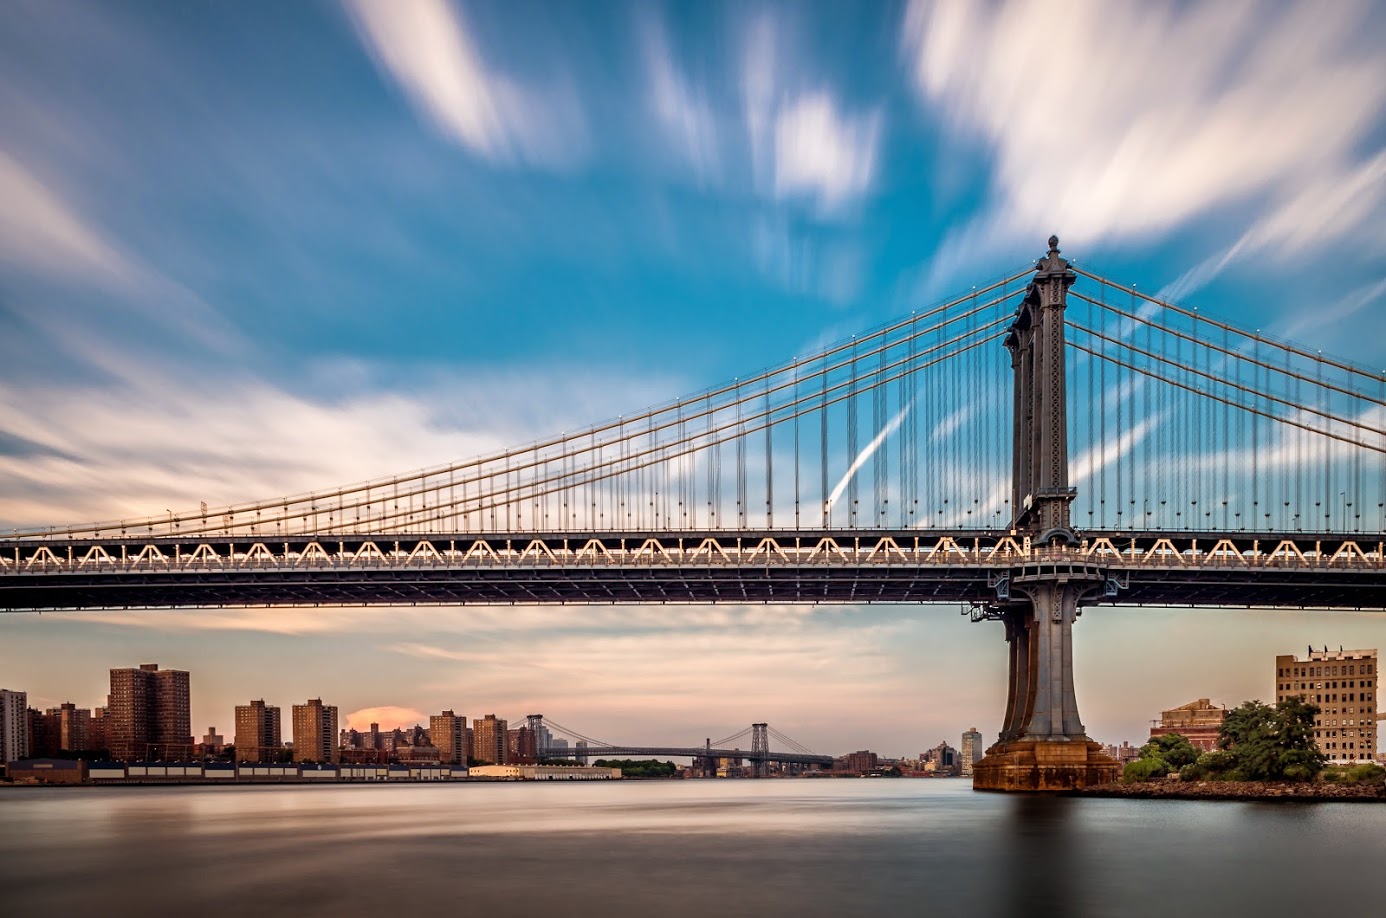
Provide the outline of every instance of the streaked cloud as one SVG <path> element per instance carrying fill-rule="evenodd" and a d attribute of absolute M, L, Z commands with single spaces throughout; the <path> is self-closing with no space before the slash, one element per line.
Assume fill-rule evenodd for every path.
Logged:
<path fill-rule="evenodd" d="M 187 341 L 220 354 L 238 351 L 245 342 L 215 310 L 188 288 L 145 263 L 137 254 L 124 250 L 111 233 L 82 212 L 69 198 L 0 148 L 0 217 L 0 263 L 19 274 L 35 274 L 69 287 L 95 290 L 118 301 L 121 309 L 84 309 L 79 327 L 73 328 L 74 315 L 66 302 L 55 308 L 26 310 L 26 321 L 72 350 L 81 340 L 95 337 L 107 345 L 132 313 L 154 321 L 157 327 L 177 333 Z M 99 366 L 106 362 L 101 354 L 88 354 L 91 364 Z"/>
<path fill-rule="evenodd" d="M 1285 198 L 1258 218 L 1232 245 L 1206 258 L 1159 292 L 1161 297 L 1176 302 L 1195 293 L 1237 262 L 1268 256 L 1291 259 L 1301 257 L 1341 239 L 1352 236 L 1367 253 L 1386 251 L 1386 150 L 1363 163 L 1328 170 L 1304 184 L 1293 187 Z"/>
<path fill-rule="evenodd" d="M 1374 38 L 1359 29 L 1370 7 L 1362 3 L 1268 5 L 1242 1 L 1188 6 L 1079 2 L 1057 12 L 1045 3 L 958 4 L 913 0 L 903 21 L 902 45 L 919 98 L 957 130 L 982 142 L 993 156 L 991 205 L 977 218 L 990 237 L 1036 239 L 1055 226 L 1084 245 L 1159 236 L 1217 208 L 1250 209 L 1251 236 L 1268 256 L 1343 237 L 1361 223 L 1362 201 L 1348 199 L 1359 153 L 1386 101 L 1386 63 Z M 1312 188 L 1322 193 L 1301 198 L 1295 192 Z"/>
<path fill-rule="evenodd" d="M 359 35 L 381 71 L 401 89 L 420 117 L 441 134 L 491 162 L 502 163 L 520 162 L 551 167 L 569 167 L 586 156 L 587 132 L 579 100 L 572 88 L 560 79 L 543 86 L 524 85 L 489 66 L 460 10 L 444 0 L 396 0 L 387 4 L 368 0 L 343 0 Z"/>
<path fill-rule="evenodd" d="M 130 261 L 55 192 L 4 151 L 0 149 L 0 198 L 7 202 L 0 210 L 0 259 L 14 267 L 33 269 L 61 277 L 70 277 L 74 273 L 110 281 L 128 280 L 136 271 Z"/>
<path fill-rule="evenodd" d="M 792 293 L 818 297 L 835 306 L 847 306 L 857 298 L 866 280 L 866 256 L 861 245 L 849 236 L 825 235 L 785 219 L 761 215 L 750 223 L 750 253 L 762 274 Z M 835 338 L 824 338 L 822 344 L 831 343 Z M 842 331 L 836 337 L 844 337 L 851 331 Z"/>
<path fill-rule="evenodd" d="M 722 171 L 722 159 L 719 147 L 720 139 L 716 115 L 706 92 L 683 73 L 675 60 L 662 24 L 652 15 L 643 19 L 641 34 L 646 73 L 648 78 L 648 103 L 666 144 L 685 163 L 701 184 L 718 179 Z"/>
<path fill-rule="evenodd" d="M 330 396 L 291 392 L 269 382 L 243 376 L 215 376 L 194 382 L 150 369 L 136 382 L 123 385 L 55 385 L 39 390 L 0 381 L 1 428 L 17 447 L 0 453 L 0 528 L 120 518 L 196 507 L 203 500 L 211 506 L 318 490 L 400 471 L 402 462 L 414 468 L 445 464 L 628 411 L 632 403 L 653 403 L 681 389 L 679 384 L 551 367 L 420 379 L 413 391 L 395 391 L 367 383 Z M 459 390 L 469 393 L 466 401 L 446 396 Z"/>

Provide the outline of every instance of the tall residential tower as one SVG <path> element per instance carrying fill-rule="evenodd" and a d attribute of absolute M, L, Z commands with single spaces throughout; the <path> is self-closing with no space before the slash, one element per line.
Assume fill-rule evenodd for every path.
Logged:
<path fill-rule="evenodd" d="M 113 758 L 120 761 L 155 760 L 183 760 L 191 757 L 193 743 L 190 714 L 190 677 L 187 671 L 159 669 L 158 664 L 143 664 L 137 669 L 111 669 L 110 674 L 110 697 L 105 720 L 107 746 Z"/>
<path fill-rule="evenodd" d="M 14 761 L 29 757 L 27 697 L 27 692 L 0 689 L 0 762 Z"/>
<path fill-rule="evenodd" d="M 293 732 L 293 758 L 300 762 L 337 762 L 339 757 L 337 744 L 338 732 L 338 707 L 324 705 L 320 699 L 309 699 L 306 704 L 292 706 Z"/>
<path fill-rule="evenodd" d="M 269 706 L 262 700 L 252 700 L 248 705 L 238 705 L 235 709 L 235 724 L 234 743 L 237 760 L 253 763 L 276 761 L 278 753 L 282 747 L 281 730 L 281 709 L 277 706 Z"/>

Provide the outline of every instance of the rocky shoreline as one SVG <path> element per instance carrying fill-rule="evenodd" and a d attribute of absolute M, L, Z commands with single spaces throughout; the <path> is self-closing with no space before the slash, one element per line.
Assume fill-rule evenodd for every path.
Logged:
<path fill-rule="evenodd" d="M 1073 796 L 1150 799 L 1195 800 L 1262 800 L 1364 802 L 1386 803 L 1386 785 L 1377 783 L 1363 784 L 1340 784 L 1321 782 L 1292 783 L 1288 782 L 1243 782 L 1209 781 L 1191 782 L 1169 780 L 1148 782 L 1103 784 L 1067 792 Z"/>

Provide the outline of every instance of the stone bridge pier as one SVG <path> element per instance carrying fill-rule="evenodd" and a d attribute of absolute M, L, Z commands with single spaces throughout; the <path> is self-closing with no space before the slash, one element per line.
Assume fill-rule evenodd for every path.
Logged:
<path fill-rule="evenodd" d="M 1034 544 L 1052 549 L 1050 560 L 1010 572 L 1005 592 L 988 609 L 985 618 L 1002 620 L 1009 645 L 1009 686 L 1007 711 L 999 740 L 974 767 L 974 788 L 1012 792 L 1063 790 L 1116 780 L 1119 766 L 1087 736 L 1078 713 L 1074 683 L 1072 633 L 1082 602 L 1105 591 L 1107 580 L 1103 570 L 1063 557 L 1079 542 L 1070 525 L 1070 505 L 1077 493 L 1069 484 L 1066 402 L 1065 324 L 1066 292 L 1077 278 L 1059 252 L 1057 236 L 1050 236 L 1048 253 L 1041 258 L 1006 338 L 1013 371 L 1013 533 L 1027 535 Z"/>
<path fill-rule="evenodd" d="M 984 758 L 974 766 L 974 788 L 982 790 L 1015 791 L 1056 791 L 1115 781 L 1119 775 L 1119 764 L 1101 752 L 1101 745 L 1089 739 L 1079 716 L 1074 685 L 1072 635 L 1082 600 L 1105 587 L 1105 574 L 1083 565 L 1074 565 L 1068 569 L 1016 576 L 1010 589 L 1027 597 L 993 614 L 1003 622 L 1009 647 L 1008 707 L 998 742 L 988 749 Z"/>

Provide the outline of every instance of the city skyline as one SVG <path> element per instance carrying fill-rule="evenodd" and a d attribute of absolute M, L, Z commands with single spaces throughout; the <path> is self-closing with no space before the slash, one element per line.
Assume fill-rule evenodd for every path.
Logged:
<path fill-rule="evenodd" d="M 470 712 L 466 705 L 444 700 L 429 706 L 370 705 L 343 712 L 336 721 L 338 730 L 366 731 L 374 722 L 384 731 L 430 725 L 442 712 L 466 719 L 469 725 L 500 710 L 511 725 L 523 723 L 521 711 L 546 710 L 559 721 L 577 724 L 577 728 L 614 743 L 697 745 L 702 741 L 695 733 L 719 735 L 727 729 L 744 726 L 739 723 L 716 724 L 691 718 L 681 723 L 674 717 L 622 720 L 608 711 L 593 708 L 593 723 L 575 720 L 561 695 L 532 694 L 527 698 L 517 698 L 509 708 L 491 702 L 487 696 L 478 694 L 475 712 Z M 894 731 L 888 734 L 870 717 L 859 714 L 855 720 L 863 726 L 859 734 L 829 731 L 812 717 L 804 717 L 802 701 L 780 701 L 767 705 L 782 712 L 782 716 L 769 718 L 820 753 L 840 755 L 850 749 L 869 749 L 889 758 L 911 757 L 940 740 L 951 744 L 965 728 L 953 726 L 949 715 L 933 715 L 906 707 L 888 709 L 910 726 L 903 737 L 897 723 Z M 1195 680 L 1200 669 L 1198 660 L 1150 660 L 1148 672 L 1140 669 L 1140 662 L 1113 655 L 1111 648 L 1097 647 L 1093 659 L 1079 659 L 1079 664 L 1092 667 L 1104 678 L 1114 678 L 1114 673 L 1124 673 L 1128 683 L 1143 685 L 1136 698 L 1168 697 L 1168 703 L 1147 709 L 1112 712 L 1111 705 L 1096 697 L 1086 703 L 1116 729 L 1108 730 L 1094 728 L 1092 715 L 1086 716 L 1090 735 L 1111 746 L 1127 742 L 1140 747 L 1164 712 L 1198 698 L 1176 697 L 1175 676 Z M 234 738 L 244 711 L 250 711 L 243 696 L 225 716 L 219 716 L 213 703 L 198 704 L 198 670 L 190 671 L 193 732 L 211 727 Z M 101 694 L 97 703 L 76 695 L 56 700 L 15 685 L 12 690 L 27 692 L 30 707 L 41 711 L 69 703 L 89 710 L 104 705 L 107 695 Z M 1215 706 L 1233 707 L 1250 699 L 1272 704 L 1285 694 L 1266 676 L 1269 691 L 1241 696 L 1234 690 L 1199 697 L 1211 697 Z M 274 733 L 280 736 L 278 709 L 298 706 L 297 698 L 311 696 L 302 691 L 292 696 L 269 695 L 249 702 L 249 706 L 261 703 L 276 711 Z M 994 741 L 994 730 L 979 724 L 983 748 Z M 1237 685 L 1222 674 L 1221 681 L 1210 675 L 1202 684 Z M 340 693 L 318 692 L 309 703 L 320 697 L 334 702 Z M 1142 680 L 1159 679 L 1162 672 L 1164 685 L 1153 690 Z M 1286 655 L 1282 646 L 1271 648 L 1268 659 Z M 972 700 L 971 707 L 978 708 L 975 693 L 963 692 L 958 697 Z M 1243 643 L 1243 652 L 1251 653 L 1261 642 Z M 1362 642 L 1344 645 L 1350 652 L 1368 646 Z M 1207 671 L 1220 673 L 1227 667 L 1208 664 Z M 605 734 L 603 730 L 619 730 L 624 723 L 628 732 Z M 829 745 L 831 736 L 842 737 L 838 745 Z M 1361 631 L 1379 637 L 1381 632 L 1368 628 Z M 285 742 L 293 738 L 287 728 L 282 732 Z M 211 657 L 208 667 L 217 668 L 216 657 Z M 332 704 L 333 718 L 340 706 Z M 208 680 L 219 684 L 223 681 L 214 677 Z M 295 699 L 284 703 L 283 696 Z"/>
<path fill-rule="evenodd" d="M 682 395 L 841 337 L 1032 260 L 1051 230 L 1079 262 L 1248 327 L 1377 367 L 1382 359 L 1386 69 L 1367 39 L 1383 13 L 1366 5 L 1132 12 L 1094 3 L 1053 35 L 1058 59 L 1036 59 L 1030 34 L 1053 26 L 1014 5 L 963 12 L 916 2 L 870 16 L 821 6 L 810 22 L 777 8 L 511 10 L 502 5 L 421 3 L 389 24 L 360 3 L 211 10 L 196 23 L 137 6 L 39 4 L 18 8 L 0 43 L 0 189 L 14 205 L 0 216 L 0 268 L 6 287 L 0 361 L 0 529 L 151 513 L 306 491 L 464 458 Z M 781 724 L 813 747 L 913 754 L 969 724 L 994 738 L 1005 703 L 1005 645 L 997 625 L 971 624 L 946 607 L 663 607 L 214 610 L 0 615 L 0 683 L 29 691 L 33 706 L 96 705 L 105 669 L 152 659 L 195 673 L 193 724 L 228 729 L 234 706 L 260 696 L 282 706 L 321 696 L 355 717 L 549 710 L 605 739 L 697 740 L 758 720 Z M 1263 660 L 1308 645 L 1380 646 L 1381 618 L 1368 614 L 1101 608 L 1087 612 L 1076 630 L 1077 691 L 1089 734 L 1108 743 L 1139 739 L 1158 712 L 1203 696 L 1230 705 L 1275 694 Z M 1297 92 L 1285 94 L 1278 48 L 1293 39 L 1305 62 Z M 438 34 L 449 51 L 436 60 L 404 53 L 423 34 Z M 1197 50 L 1198 68 L 1167 60 L 1164 41 Z M 965 48 L 980 59 L 975 79 L 952 65 Z M 1035 111 L 1066 121 L 1067 131 L 1047 131 Z"/>

